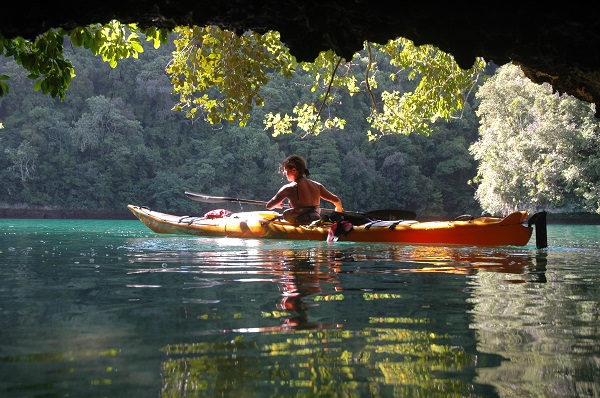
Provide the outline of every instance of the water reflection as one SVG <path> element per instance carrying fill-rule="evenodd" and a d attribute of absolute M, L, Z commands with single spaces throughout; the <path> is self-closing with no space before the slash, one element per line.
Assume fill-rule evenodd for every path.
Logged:
<path fill-rule="evenodd" d="M 166 273 L 193 275 L 193 279 L 185 282 L 188 288 L 210 288 L 223 283 L 239 282 L 277 284 L 281 297 L 272 310 L 263 312 L 263 317 L 282 318 L 280 327 L 259 327 L 250 325 L 232 330 L 238 332 L 261 332 L 296 329 L 339 328 L 344 326 L 340 323 L 313 322 L 309 318 L 309 309 L 322 303 L 343 299 L 345 289 L 340 280 L 340 275 L 346 274 L 357 275 L 388 275 L 408 273 L 442 273 L 462 275 L 472 275 L 482 272 L 490 272 L 510 275 L 504 280 L 509 283 L 546 282 L 546 252 L 520 249 L 505 249 L 456 246 L 418 246 L 377 244 L 373 245 L 312 245 L 306 249 L 288 248 L 258 240 L 249 240 L 220 238 L 210 240 L 211 250 L 194 250 L 189 241 L 155 247 L 156 242 L 152 240 L 131 240 L 133 249 L 129 258 L 130 263 L 141 263 L 149 267 L 129 269 L 129 274 Z M 372 297 L 378 297 L 377 292 L 381 287 L 364 286 L 358 287 L 351 288 L 369 291 Z M 202 299 L 186 299 L 187 303 L 206 303 L 219 301 Z M 129 287 L 152 287 L 152 285 L 129 285 Z M 227 281 L 220 280 L 217 275 L 227 276 Z M 304 302 L 307 297 L 311 297 L 311 305 Z"/>
<path fill-rule="evenodd" d="M 136 223 L 95 223 L 89 226 L 80 221 L 20 224 L 0 229 L 0 394 L 13 397 L 46 396 L 341 396 L 600 396 L 599 292 L 598 285 L 600 226 L 550 227 L 549 250 L 538 252 L 534 246 L 521 248 L 444 247 L 410 245 L 259 241 L 153 235 Z"/>
<path fill-rule="evenodd" d="M 480 275 L 495 274 L 506 284 L 546 283 L 546 253 L 523 249 L 501 248 L 382 245 L 314 245 L 304 248 L 266 243 L 222 239 L 213 246 L 226 245 L 228 250 L 195 250 L 184 245 L 153 252 L 148 250 L 148 242 L 137 241 L 134 245 L 145 249 L 132 250 L 129 263 L 144 265 L 128 270 L 132 274 L 157 273 L 179 273 L 192 276 L 194 288 L 209 289 L 224 283 L 246 284 L 251 290 L 262 284 L 278 286 L 279 299 L 260 303 L 262 321 L 242 316 L 230 327 L 217 330 L 204 329 L 199 338 L 186 343 L 169 343 L 162 348 L 167 358 L 162 367 L 163 396 L 186 394 L 217 395 L 289 395 L 317 393 L 322 396 L 346 390 L 356 395 L 407 395 L 416 394 L 474 396 L 491 392 L 489 382 L 471 383 L 479 368 L 498 368 L 503 359 L 493 352 L 479 352 L 472 322 L 467 310 Z M 222 305 L 224 300 L 197 299 L 186 303 Z M 439 273 L 461 276 L 451 281 L 428 277 Z M 458 371 L 462 378 L 447 377 Z M 439 297 L 429 295 L 433 291 L 441 292 Z M 272 325 L 272 320 L 279 320 L 279 325 Z"/>
<path fill-rule="evenodd" d="M 495 353 L 503 358 L 498 366 L 478 368 L 475 380 L 479 383 L 492 385 L 500 396 L 589 397 L 600 397 L 600 354 L 598 342 L 598 330 L 600 309 L 597 300 L 591 300 L 588 294 L 581 294 L 582 290 L 595 289 L 588 270 L 580 265 L 575 267 L 557 263 L 555 256 L 551 271 L 543 278 L 544 284 L 533 284 L 524 287 L 503 283 L 495 273 L 480 274 L 470 280 L 472 292 L 469 302 L 473 304 L 471 312 L 472 318 L 470 327 L 476 332 L 477 350 L 483 353 Z M 541 268 L 547 261 L 547 253 L 536 255 L 537 268 Z M 576 257 L 585 258 L 591 253 L 585 251 L 572 252 Z M 530 279 L 541 278 L 535 268 Z M 568 261 L 569 255 L 562 257 Z M 562 272 L 555 272 L 560 268 Z"/>

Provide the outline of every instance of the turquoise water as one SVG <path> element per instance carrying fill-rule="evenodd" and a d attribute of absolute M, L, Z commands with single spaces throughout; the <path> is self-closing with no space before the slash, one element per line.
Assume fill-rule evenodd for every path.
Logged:
<path fill-rule="evenodd" d="M 154 234 L 138 221 L 72 220 L 0 220 L 0 397 L 131 397 L 214 396 L 237 397 L 298 396 L 362 396 L 600 397 L 600 288 L 600 226 L 548 225 L 548 249 L 536 250 L 534 236 L 527 247 L 482 247 L 247 240 Z"/>

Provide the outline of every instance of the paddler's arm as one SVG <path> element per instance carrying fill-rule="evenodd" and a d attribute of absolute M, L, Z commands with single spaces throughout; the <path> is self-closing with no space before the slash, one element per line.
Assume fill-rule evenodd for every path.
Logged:
<path fill-rule="evenodd" d="M 270 210 L 277 208 L 284 208 L 283 204 L 284 200 L 288 197 L 287 193 L 288 185 L 284 186 L 276 193 L 274 197 L 267 202 L 266 207 L 269 211 Z"/>
<path fill-rule="evenodd" d="M 342 202 L 340 198 L 336 195 L 327 190 L 321 183 L 320 186 L 320 192 L 321 198 L 322 198 L 330 202 L 335 206 L 335 210 L 342 213 L 343 209 Z"/>

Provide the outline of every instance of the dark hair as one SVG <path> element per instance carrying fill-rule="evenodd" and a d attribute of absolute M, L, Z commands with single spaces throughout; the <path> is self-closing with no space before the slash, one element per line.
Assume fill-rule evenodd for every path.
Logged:
<path fill-rule="evenodd" d="M 302 156 L 294 154 L 287 157 L 281 164 L 282 171 L 286 169 L 296 168 L 301 175 L 308 177 L 310 173 L 307 167 L 306 160 Z"/>

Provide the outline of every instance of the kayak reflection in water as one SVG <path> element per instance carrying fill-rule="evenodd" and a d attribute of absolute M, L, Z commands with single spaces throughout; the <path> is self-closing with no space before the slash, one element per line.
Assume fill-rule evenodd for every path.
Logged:
<path fill-rule="evenodd" d="M 305 159 L 298 155 L 290 155 L 281 163 L 280 167 L 282 172 L 286 177 L 289 183 L 281 187 L 272 199 L 267 202 L 266 208 L 270 210 L 284 207 L 283 203 L 287 198 L 290 209 L 284 211 L 283 216 L 286 221 L 299 225 L 304 224 L 308 224 L 321 218 L 320 200 L 323 199 L 330 202 L 335 206 L 335 210 L 339 212 L 343 211 L 342 203 L 339 197 L 328 190 L 320 183 L 308 178 L 310 174 Z"/>

